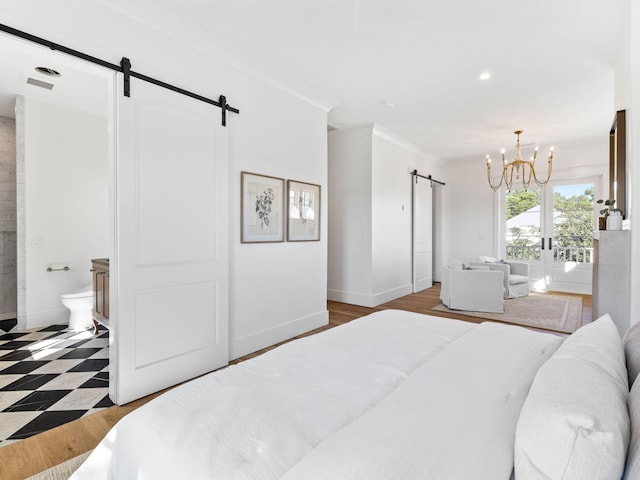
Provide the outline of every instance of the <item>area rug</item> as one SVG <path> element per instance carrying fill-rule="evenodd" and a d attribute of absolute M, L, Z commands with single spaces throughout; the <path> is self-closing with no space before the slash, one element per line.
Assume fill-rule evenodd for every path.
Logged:
<path fill-rule="evenodd" d="M 90 451 L 70 459 L 60 464 L 50 468 L 33 476 L 27 478 L 26 480 L 67 480 L 79 467 L 86 459 L 92 451 Z"/>
<path fill-rule="evenodd" d="M 491 313 L 456 310 L 450 310 L 442 304 L 436 305 L 432 310 L 448 312 L 453 312 L 464 315 L 527 326 L 564 333 L 572 333 L 580 327 L 582 322 L 582 298 L 578 296 L 551 294 L 540 294 L 532 293 L 525 297 L 504 300 L 504 313 Z"/>

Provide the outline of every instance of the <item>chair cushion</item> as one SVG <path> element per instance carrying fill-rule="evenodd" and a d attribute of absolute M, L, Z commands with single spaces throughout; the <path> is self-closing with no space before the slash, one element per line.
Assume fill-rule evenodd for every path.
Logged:
<path fill-rule="evenodd" d="M 447 266 L 453 270 L 462 270 L 463 268 L 463 264 L 460 260 L 456 259 L 450 259 Z"/>
<path fill-rule="evenodd" d="M 515 285 L 519 284 L 528 283 L 528 277 L 520 275 L 515 275 L 511 274 L 509 277 L 509 284 L 511 285 Z"/>

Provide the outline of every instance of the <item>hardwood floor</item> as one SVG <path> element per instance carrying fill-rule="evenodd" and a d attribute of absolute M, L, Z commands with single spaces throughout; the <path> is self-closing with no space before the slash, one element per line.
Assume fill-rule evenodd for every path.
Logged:
<path fill-rule="evenodd" d="M 162 393 L 160 392 L 123 406 L 115 406 L 7 446 L 0 448 L 0 479 L 23 479 L 57 464 L 93 449 L 120 418 Z M 294 338 L 307 336 L 348 322 L 368 314 L 385 309 L 398 309 L 479 323 L 484 320 L 452 313 L 431 311 L 431 307 L 439 304 L 440 285 L 436 284 L 433 288 L 403 297 L 373 308 L 364 307 L 329 301 L 328 306 L 330 324 Z M 583 295 L 583 324 L 591 321 L 591 295 Z M 234 364 L 257 356 L 290 340 L 278 344 L 230 362 Z"/>

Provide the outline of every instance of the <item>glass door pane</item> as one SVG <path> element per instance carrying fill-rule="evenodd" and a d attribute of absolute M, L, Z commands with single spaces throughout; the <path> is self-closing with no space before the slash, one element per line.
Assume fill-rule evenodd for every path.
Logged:
<path fill-rule="evenodd" d="M 512 260 L 540 261 L 541 245 L 541 192 L 539 188 L 532 188 L 528 190 L 514 190 L 506 193 L 506 202 L 505 206 L 506 216 L 505 240 L 506 248 L 506 258 Z"/>
<path fill-rule="evenodd" d="M 594 216 L 594 186 L 591 182 L 582 184 L 562 185 L 554 185 L 553 190 L 553 239 L 552 254 L 553 262 L 563 262 L 592 263 Z"/>

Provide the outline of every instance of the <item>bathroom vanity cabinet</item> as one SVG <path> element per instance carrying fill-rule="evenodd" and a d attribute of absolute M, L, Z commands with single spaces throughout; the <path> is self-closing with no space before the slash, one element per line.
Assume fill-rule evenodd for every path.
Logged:
<path fill-rule="evenodd" d="M 109 328 L 109 259 L 104 258 L 102 259 L 92 259 L 93 288 L 94 296 L 94 301 L 93 318 L 96 331 L 99 323 Z"/>

